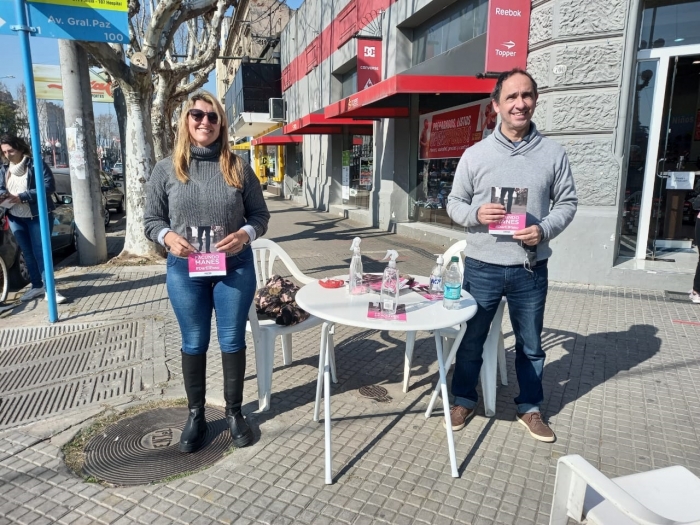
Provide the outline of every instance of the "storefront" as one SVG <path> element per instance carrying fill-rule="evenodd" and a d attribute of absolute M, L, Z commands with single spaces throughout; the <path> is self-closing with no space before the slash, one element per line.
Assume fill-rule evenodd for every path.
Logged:
<path fill-rule="evenodd" d="M 302 137 L 297 135 L 285 135 L 281 126 L 268 133 L 254 138 L 251 142 L 254 152 L 254 167 L 256 174 L 268 193 L 282 197 L 289 197 L 294 195 L 301 183 L 301 176 L 302 171 L 301 160 L 296 151 L 296 146 L 302 142 Z"/>
<path fill-rule="evenodd" d="M 334 10 L 321 9 L 321 0 L 305 0 L 282 34 L 282 87 L 290 122 L 321 113 L 326 129 L 303 137 L 304 203 L 366 225 L 448 245 L 466 236 L 463 226 L 452 223 L 445 211 L 460 154 L 498 125 L 488 100 L 497 72 L 525 66 L 538 82 L 540 95 L 534 119 L 541 133 L 565 146 L 576 181 L 579 201 L 578 215 L 564 233 L 550 242 L 556 254 L 550 264 L 550 275 L 554 280 L 678 289 L 698 260 L 690 237 L 695 214 L 688 205 L 700 157 L 700 0 L 611 0 L 607 2 L 568 2 L 564 10 L 562 0 L 542 0 L 533 3 L 514 0 L 429 0 L 418 5 L 408 0 L 350 0 Z M 372 128 L 361 148 L 344 122 L 365 120 Z M 664 257 L 674 265 L 655 266 Z"/>

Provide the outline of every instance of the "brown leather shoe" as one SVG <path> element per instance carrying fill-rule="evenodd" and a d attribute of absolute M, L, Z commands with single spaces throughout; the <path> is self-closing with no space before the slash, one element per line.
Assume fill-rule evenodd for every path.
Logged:
<path fill-rule="evenodd" d="M 550 443 L 555 441 L 556 437 L 554 433 L 551 429 L 542 419 L 540 412 L 530 412 L 522 414 L 518 413 L 516 419 L 527 428 L 531 436 L 536 439 L 543 442 Z"/>
<path fill-rule="evenodd" d="M 458 405 L 453 405 L 450 409 L 450 414 L 452 427 L 453 431 L 458 431 L 465 427 L 468 420 L 474 416 L 475 410 L 471 409 Z M 443 423 L 444 426 L 444 420 Z"/>

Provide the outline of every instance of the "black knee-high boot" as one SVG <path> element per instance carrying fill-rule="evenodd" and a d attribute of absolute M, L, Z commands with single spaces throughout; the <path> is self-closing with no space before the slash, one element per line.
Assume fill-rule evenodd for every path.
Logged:
<path fill-rule="evenodd" d="M 189 416 L 181 435 L 179 448 L 181 452 L 194 452 L 203 444 L 206 434 L 205 406 L 206 360 L 206 354 L 191 355 L 181 352 L 183 378 L 188 401 Z"/>
<path fill-rule="evenodd" d="M 253 440 L 253 433 L 241 412 L 242 403 L 246 360 L 245 359 L 245 348 L 235 353 L 222 353 L 222 363 L 224 383 L 224 397 L 226 405 L 226 418 L 234 445 L 239 448 L 249 445 Z"/>

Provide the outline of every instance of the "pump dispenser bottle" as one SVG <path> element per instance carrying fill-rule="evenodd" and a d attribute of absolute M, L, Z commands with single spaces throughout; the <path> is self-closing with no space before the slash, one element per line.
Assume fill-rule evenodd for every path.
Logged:
<path fill-rule="evenodd" d="M 365 293 L 366 290 L 363 281 L 363 269 L 360 248 L 361 239 L 358 237 L 354 237 L 351 247 L 353 254 L 350 264 L 348 286 L 348 290 L 350 294 L 360 294 Z"/>
<path fill-rule="evenodd" d="M 399 293 L 399 274 L 396 265 L 396 259 L 398 256 L 398 252 L 394 250 L 388 250 L 384 259 L 389 258 L 389 262 L 383 274 L 381 289 L 381 308 L 383 313 L 388 314 L 395 314 L 397 309 Z"/>

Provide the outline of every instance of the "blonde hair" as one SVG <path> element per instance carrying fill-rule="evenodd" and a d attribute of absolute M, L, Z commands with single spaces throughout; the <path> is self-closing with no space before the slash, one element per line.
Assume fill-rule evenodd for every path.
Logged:
<path fill-rule="evenodd" d="M 176 177 L 180 182 L 185 183 L 189 181 L 190 149 L 191 144 L 188 126 L 189 110 L 194 108 L 196 102 L 201 101 L 212 105 L 220 123 L 219 136 L 216 142 L 220 145 L 219 161 L 221 171 L 225 181 L 228 185 L 239 189 L 243 189 L 243 161 L 230 150 L 228 143 L 228 128 L 224 109 L 220 103 L 211 93 L 204 91 L 198 91 L 185 104 L 181 113 L 177 137 L 172 157 Z"/>

